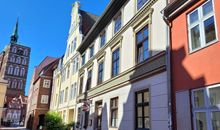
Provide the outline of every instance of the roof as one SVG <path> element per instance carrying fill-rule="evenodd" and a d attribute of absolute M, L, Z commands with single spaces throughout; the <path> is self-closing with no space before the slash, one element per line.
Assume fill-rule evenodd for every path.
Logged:
<path fill-rule="evenodd" d="M 121 7 L 129 0 L 111 0 L 109 4 L 102 15 L 101 16 L 93 26 L 88 33 L 84 39 L 82 43 L 78 48 L 77 50 L 82 54 L 89 46 L 95 39 L 103 30 L 109 23 L 114 16 L 118 13 L 119 10 L 120 12 Z"/>
<path fill-rule="evenodd" d="M 171 20 L 178 16 L 178 15 L 190 6 L 196 2 L 200 1 L 198 0 L 173 0 L 165 7 L 164 12 L 164 16 L 169 20 Z"/>
<path fill-rule="evenodd" d="M 45 70 L 45 66 L 46 67 L 50 64 L 57 60 L 58 58 L 51 57 L 47 56 L 39 65 L 35 67 L 34 79 L 34 83 L 39 77 L 40 75 L 40 71 L 41 73 L 44 68 Z"/>
<path fill-rule="evenodd" d="M 82 32 L 85 36 L 87 34 L 92 27 L 99 17 L 98 16 L 82 10 L 79 10 L 80 13 L 82 17 Z"/>

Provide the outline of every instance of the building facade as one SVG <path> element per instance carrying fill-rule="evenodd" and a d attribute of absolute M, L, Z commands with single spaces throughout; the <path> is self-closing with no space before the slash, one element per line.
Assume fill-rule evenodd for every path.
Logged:
<path fill-rule="evenodd" d="M 83 40 L 78 49 L 81 55 L 79 74 L 79 83 L 77 101 L 77 123 L 77 129 L 82 130 L 150 130 L 166 130 L 170 129 L 170 125 L 169 90 L 167 68 L 167 61 L 166 48 L 168 27 L 163 20 L 163 16 L 160 11 L 167 6 L 167 2 L 163 0 L 111 0 L 107 8 Z"/>
<path fill-rule="evenodd" d="M 5 102 L 6 112 L 3 113 L 6 114 L 4 117 L 10 117 L 10 113 L 6 113 L 11 110 L 8 107 L 10 106 L 12 99 L 18 99 L 19 97 L 23 97 L 25 93 L 25 88 L 28 70 L 29 63 L 30 57 L 30 53 L 31 49 L 30 48 L 19 43 L 18 42 L 18 20 L 17 22 L 13 33 L 11 36 L 10 42 L 1 53 L 0 56 L 0 77 L 8 81 L 8 86 L 6 92 Z M 25 117 L 18 117 L 19 121 L 20 122 L 25 119 L 23 118 Z M 10 121 L 15 123 L 18 124 L 18 119 Z M 22 116 L 22 113 L 21 115 L 19 111 L 16 116 Z M 3 118 L 4 122 L 9 122 L 8 118 L 4 120 Z M 20 106 L 16 106 L 14 107 L 18 107 Z"/>
<path fill-rule="evenodd" d="M 172 73 L 172 85 L 173 91 L 172 95 L 173 103 L 173 120 L 174 128 L 180 130 L 220 130 L 220 78 L 219 80 L 220 74 L 219 67 L 220 63 L 218 57 L 219 52 L 220 24 L 220 0 L 187 0 L 183 1 L 173 0 L 165 9 L 164 13 L 166 21 L 170 26 L 170 33 Z"/>
<path fill-rule="evenodd" d="M 26 125 L 28 129 L 35 130 L 41 128 L 43 128 L 45 125 L 45 115 L 49 110 L 50 106 L 51 94 L 53 84 L 53 72 L 57 67 L 59 60 L 59 59 L 51 57 L 46 57 L 39 65 L 35 67 L 35 69 L 33 73 L 32 79 L 29 91 L 28 100 L 28 107 L 26 117 Z"/>
<path fill-rule="evenodd" d="M 6 91 L 8 83 L 7 81 L 0 78 L 0 117 L 2 120 L 2 116 L 4 105 L 4 100 L 5 102 L 4 98 L 5 100 Z M 0 126 L 1 126 L 2 122 L 1 120 Z"/>
<path fill-rule="evenodd" d="M 80 9 L 80 3 L 76 1 L 73 5 L 72 9 L 71 18 L 71 24 L 68 37 L 66 51 L 64 55 L 60 61 L 58 67 L 54 72 L 54 83 L 52 92 L 52 96 L 51 109 L 52 110 L 59 112 L 65 124 L 75 122 L 76 116 L 76 100 L 78 85 L 78 79 L 79 61 L 80 59 L 79 54 L 76 50 L 81 43 L 83 39 L 86 35 L 95 22 L 97 18 L 97 16 L 93 14 L 87 12 Z"/>

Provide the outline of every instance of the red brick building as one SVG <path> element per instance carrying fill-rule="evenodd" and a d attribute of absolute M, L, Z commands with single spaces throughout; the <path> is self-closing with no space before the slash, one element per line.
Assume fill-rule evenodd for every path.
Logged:
<path fill-rule="evenodd" d="M 220 44 L 219 40 L 220 36 L 220 0 L 172 0 L 170 4 L 164 9 L 165 20 L 170 26 L 171 67 L 172 73 L 172 86 L 173 94 L 172 92 L 173 108 L 173 119 L 174 129 L 181 130 L 220 130 L 220 59 L 219 61 L 220 54 Z"/>
<path fill-rule="evenodd" d="M 34 71 L 29 90 L 28 101 L 28 105 L 26 119 L 27 128 L 34 130 L 39 129 L 40 126 L 44 127 L 44 119 L 45 115 L 48 111 L 50 107 L 51 92 L 52 88 L 53 70 L 57 67 L 59 59 L 50 57 L 46 57 L 40 64 L 41 65 L 36 66 Z"/>

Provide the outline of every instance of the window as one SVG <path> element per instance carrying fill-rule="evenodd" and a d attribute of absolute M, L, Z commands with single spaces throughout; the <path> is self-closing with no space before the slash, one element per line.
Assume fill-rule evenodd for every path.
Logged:
<path fill-rule="evenodd" d="M 20 72 L 20 76 L 25 76 L 25 68 L 22 68 Z"/>
<path fill-rule="evenodd" d="M 15 62 L 15 57 L 13 56 L 11 56 L 10 59 L 11 62 Z"/>
<path fill-rule="evenodd" d="M 138 10 L 146 3 L 150 1 L 148 0 L 137 0 L 137 10 Z"/>
<path fill-rule="evenodd" d="M 85 54 L 83 54 L 82 57 L 82 65 L 81 63 L 82 67 L 85 63 Z"/>
<path fill-rule="evenodd" d="M 71 89 L 70 98 L 71 100 L 75 98 L 76 96 L 77 87 L 77 83 L 75 83 L 71 85 Z"/>
<path fill-rule="evenodd" d="M 17 56 L 16 63 L 20 64 L 21 63 L 21 59 L 22 58 L 18 57 Z"/>
<path fill-rule="evenodd" d="M 103 78 L 104 74 L 103 75 L 104 71 L 104 65 L 103 61 L 99 63 L 98 70 L 98 82 L 97 83 L 98 85 L 102 83 L 103 82 Z"/>
<path fill-rule="evenodd" d="M 18 76 L 19 75 L 19 71 L 20 71 L 19 67 L 17 66 L 14 71 L 14 75 Z"/>
<path fill-rule="evenodd" d="M 24 54 L 26 56 L 28 56 L 28 51 L 29 50 L 25 49 Z"/>
<path fill-rule="evenodd" d="M 115 50 L 112 55 L 112 77 L 114 77 L 118 75 L 119 73 L 119 64 L 120 56 L 120 52 L 119 48 Z"/>
<path fill-rule="evenodd" d="M 188 15 L 188 20 L 189 44 L 190 51 L 192 51 L 205 47 L 205 46 L 214 42 L 217 40 L 216 31 L 216 29 L 213 5 L 212 0 L 208 0 L 207 2 L 198 8 Z"/>
<path fill-rule="evenodd" d="M 17 81 L 15 79 L 12 83 L 11 89 L 12 88 L 16 88 L 17 86 Z"/>
<path fill-rule="evenodd" d="M 67 79 L 69 79 L 70 73 L 70 66 L 68 66 L 67 69 Z"/>
<path fill-rule="evenodd" d="M 149 108 L 149 90 L 144 90 L 142 91 L 136 92 L 136 129 L 138 129 L 149 130 L 150 128 L 150 119 L 149 115 L 150 117 Z"/>
<path fill-rule="evenodd" d="M 22 64 L 25 65 L 27 64 L 27 60 L 25 58 L 22 60 Z"/>
<path fill-rule="evenodd" d="M 46 95 L 41 95 L 41 104 L 48 104 L 48 97 L 50 96 Z"/>
<path fill-rule="evenodd" d="M 93 57 L 94 53 L 94 45 L 92 45 L 89 50 L 90 50 L 90 58 Z"/>
<path fill-rule="evenodd" d="M 111 116 L 110 119 L 111 117 L 110 122 L 110 126 L 113 127 L 117 127 L 118 115 L 118 97 L 114 98 L 112 98 L 110 102 L 110 114 Z"/>
<path fill-rule="evenodd" d="M 65 102 L 67 102 L 68 94 L 68 86 L 65 91 Z"/>
<path fill-rule="evenodd" d="M 105 32 L 101 34 L 100 37 L 100 48 L 104 46 L 106 42 L 106 36 Z"/>
<path fill-rule="evenodd" d="M 51 81 L 46 79 L 45 78 L 43 85 L 44 88 L 50 88 L 50 85 Z"/>
<path fill-rule="evenodd" d="M 76 48 L 76 38 L 75 37 L 73 41 L 72 42 L 72 46 L 71 51 L 73 54 L 73 52 Z"/>
<path fill-rule="evenodd" d="M 18 89 L 21 89 L 22 91 L 23 87 L 23 81 L 21 79 L 20 82 L 18 84 Z"/>
<path fill-rule="evenodd" d="M 145 27 L 140 31 L 136 34 L 136 38 L 137 54 L 137 62 L 139 63 L 147 59 L 148 57 L 149 59 L 149 47 L 148 49 L 149 43 L 149 37 L 148 26 Z"/>
<path fill-rule="evenodd" d="M 90 90 L 91 89 L 92 75 L 92 69 L 88 71 L 87 85 L 87 90 Z"/>
<path fill-rule="evenodd" d="M 13 53 L 17 53 L 17 48 L 15 47 L 13 47 L 12 50 Z"/>
<path fill-rule="evenodd" d="M 80 85 L 79 90 L 79 94 L 82 94 L 83 88 L 83 76 L 81 76 L 80 79 Z"/>
<path fill-rule="evenodd" d="M 114 33 L 116 33 L 121 29 L 122 21 L 121 17 L 121 13 L 115 18 L 114 23 Z"/>
<path fill-rule="evenodd" d="M 14 69 L 12 65 L 11 64 L 8 68 L 7 74 L 8 73 L 9 74 L 13 74 L 13 71 Z"/>
<path fill-rule="evenodd" d="M 220 86 L 218 85 L 214 85 L 216 86 L 213 86 L 201 89 L 193 90 L 192 93 L 193 113 L 195 118 L 194 119 L 194 126 L 196 129 L 197 130 L 219 130 L 220 126 Z"/>
<path fill-rule="evenodd" d="M 100 130 L 101 130 L 102 120 L 102 101 L 99 101 L 95 103 L 95 109 L 97 117 L 97 122 L 96 120 L 97 123 L 96 124 L 97 128 L 95 129 Z"/>

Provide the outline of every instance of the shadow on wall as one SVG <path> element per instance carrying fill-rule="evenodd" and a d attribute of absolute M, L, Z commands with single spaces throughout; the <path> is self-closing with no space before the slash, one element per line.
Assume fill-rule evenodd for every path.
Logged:
<path fill-rule="evenodd" d="M 186 128 L 186 126 L 189 126 L 189 130 L 191 128 L 192 130 L 193 126 L 193 122 L 192 115 L 191 116 L 192 111 L 191 106 L 192 108 L 192 103 L 190 95 L 191 89 L 203 87 L 206 85 L 206 81 L 204 75 L 205 74 L 202 74 L 196 77 L 192 75 L 195 71 L 203 72 L 203 70 L 198 70 L 198 66 L 195 65 L 201 65 L 203 64 L 198 64 L 200 60 L 199 58 L 194 60 L 192 64 L 189 60 L 188 57 L 193 57 L 194 54 L 189 54 L 187 50 L 184 46 L 183 46 L 176 50 L 172 50 L 171 57 L 171 63 L 172 61 L 171 68 L 172 66 L 171 71 L 172 79 L 171 77 L 172 93 L 172 100 L 173 108 L 172 106 L 173 116 L 172 114 L 173 120 L 173 128 L 176 129 L 180 129 L 182 130 Z M 189 93 L 188 97 L 186 97 L 178 96 L 178 93 L 182 92 L 185 91 L 189 92 Z M 188 109 L 189 111 L 188 112 L 184 111 L 184 109 Z M 186 118 L 186 121 L 181 120 Z M 193 66 L 189 66 L 190 63 Z M 185 100 L 188 98 L 188 101 Z M 188 103 L 189 104 L 184 104 L 184 103 Z M 178 122 L 178 126 L 177 128 L 177 124 Z"/>

